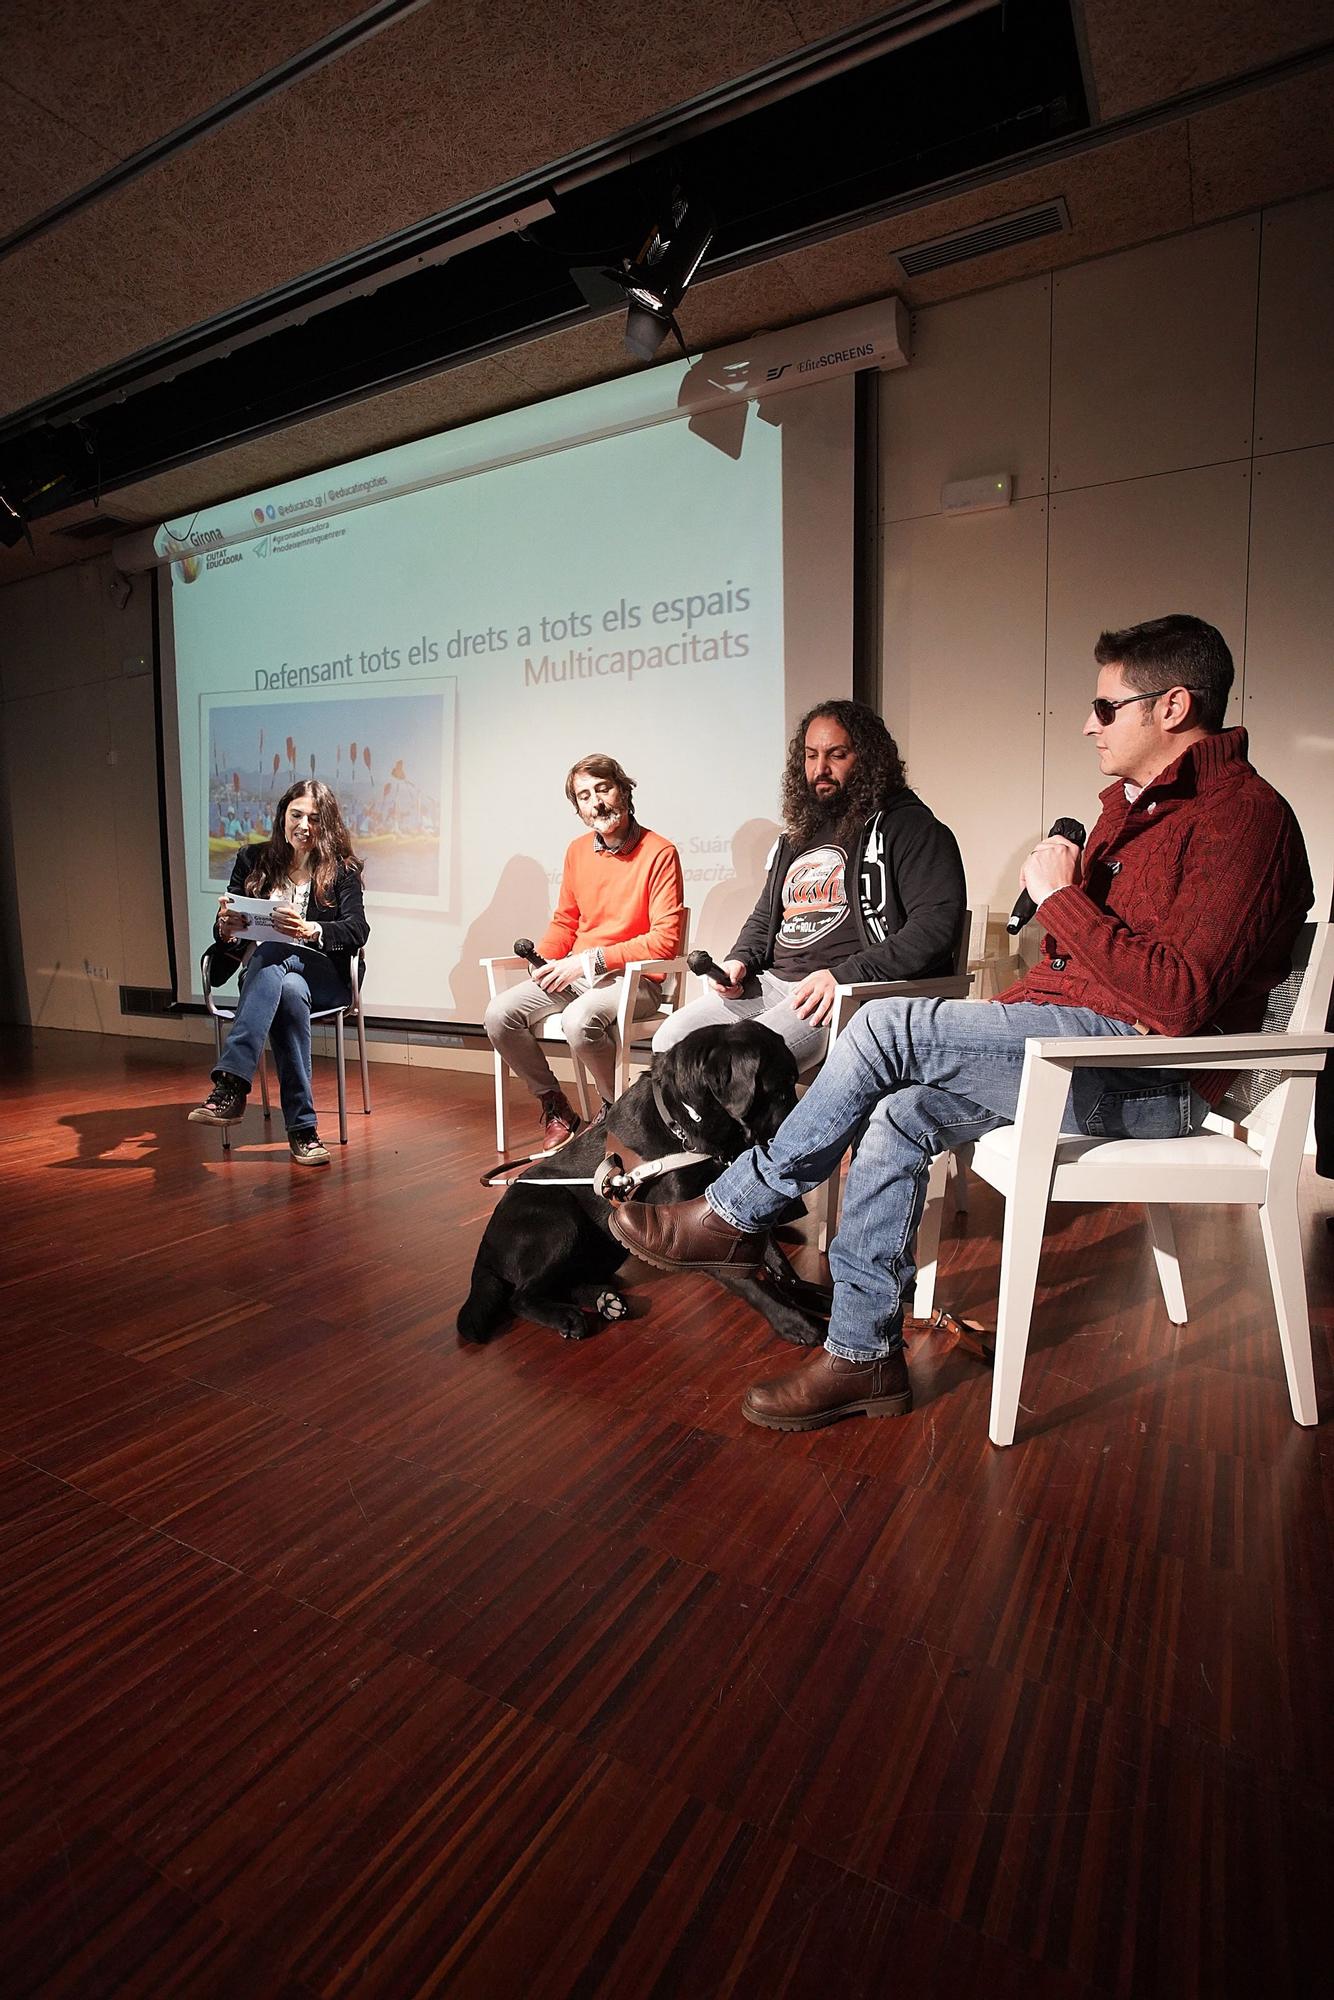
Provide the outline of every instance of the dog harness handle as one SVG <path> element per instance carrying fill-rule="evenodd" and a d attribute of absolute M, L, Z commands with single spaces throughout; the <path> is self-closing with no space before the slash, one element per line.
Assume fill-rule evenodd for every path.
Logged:
<path fill-rule="evenodd" d="M 610 1151 L 591 1177 L 544 1177 L 528 1183 L 533 1189 L 589 1186 L 610 1203 L 617 1204 L 635 1199 L 640 1189 L 664 1174 L 711 1161 L 714 1155 L 697 1152 L 678 1152 L 657 1160 L 639 1161 L 628 1170 L 619 1154 Z M 500 1162 L 480 1178 L 480 1184 L 486 1187 L 498 1186 L 504 1177 L 548 1156 L 540 1154 Z"/>
<path fill-rule="evenodd" d="M 636 1199 L 641 1189 L 662 1175 L 713 1160 L 711 1154 L 696 1152 L 680 1152 L 654 1160 L 642 1160 L 627 1170 L 620 1155 L 609 1151 L 591 1182 L 595 1190 L 612 1205 L 619 1205 Z"/>

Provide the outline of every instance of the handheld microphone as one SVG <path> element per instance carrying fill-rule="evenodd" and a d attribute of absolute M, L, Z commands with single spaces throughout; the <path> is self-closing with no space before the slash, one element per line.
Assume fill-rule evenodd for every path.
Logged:
<path fill-rule="evenodd" d="M 531 938 L 523 937 L 514 940 L 514 955 L 523 958 L 536 970 L 542 967 L 548 962 L 536 951 L 534 942 Z"/>
<path fill-rule="evenodd" d="M 720 985 L 727 986 L 733 984 L 727 973 L 705 950 L 698 949 L 688 954 L 687 963 L 690 970 L 698 976 L 711 978 Z"/>
<path fill-rule="evenodd" d="M 1037 906 L 1027 889 L 1022 889 L 1015 903 L 1006 927 L 1010 935 L 1016 934 L 1032 920 L 1037 911 Z M 1086 840 L 1086 830 L 1080 822 L 1067 818 L 1059 818 L 1051 826 L 1048 838 L 1057 837 L 1066 839 L 1082 850 Z"/>

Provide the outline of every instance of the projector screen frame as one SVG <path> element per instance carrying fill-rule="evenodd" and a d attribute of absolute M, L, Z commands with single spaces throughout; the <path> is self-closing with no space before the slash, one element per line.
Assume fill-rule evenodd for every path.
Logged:
<path fill-rule="evenodd" d="M 878 537 L 875 483 L 876 459 L 862 443 L 868 406 L 873 412 L 877 385 L 869 379 L 876 371 L 869 368 L 847 383 L 850 423 L 842 449 L 846 457 L 846 551 L 842 559 L 847 569 L 846 641 L 834 640 L 847 665 L 838 676 L 821 670 L 818 683 L 795 687 L 790 673 L 784 677 L 784 741 L 800 712 L 823 694 L 847 693 L 864 673 L 857 668 L 875 635 L 867 628 L 865 576 L 874 570 Z M 158 720 L 159 829 L 164 845 L 168 942 L 177 1012 L 205 1013 L 197 994 L 194 946 L 187 944 L 188 966 L 181 961 L 172 851 L 171 810 L 181 815 L 179 715 L 175 687 L 168 701 L 168 676 L 163 655 L 172 636 L 171 570 L 159 562 L 155 579 L 153 618 L 154 681 Z M 380 1032 L 405 1035 L 462 1047 L 482 1036 L 481 1021 L 467 1016 L 428 1018 L 391 1009 L 367 1011 L 367 1022 Z M 775 421 L 749 399 L 745 407 L 735 407 L 716 420 Z M 819 409 L 825 399 L 817 395 L 812 402 L 783 398 L 785 416 L 799 427 L 802 409 Z M 566 446 L 549 446 L 540 455 L 554 455 L 577 446 L 579 439 Z M 701 420 L 680 410 L 675 419 L 696 428 Z M 818 390 L 837 378 L 829 376 L 810 386 Z M 788 537 L 785 529 L 783 566 L 786 579 Z M 497 939 L 494 948 L 504 950 L 509 940 Z M 328 477 L 337 478 L 344 469 L 336 468 Z M 557 786 L 564 770 L 552 776 Z M 784 594 L 784 628 L 788 624 Z"/>

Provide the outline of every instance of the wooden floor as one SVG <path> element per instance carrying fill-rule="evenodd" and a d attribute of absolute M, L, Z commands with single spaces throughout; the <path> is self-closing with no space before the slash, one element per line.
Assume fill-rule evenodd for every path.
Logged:
<path fill-rule="evenodd" d="M 986 1442 L 988 1379 L 967 1356 L 915 1346 L 915 1413 L 787 1438 L 741 1420 L 741 1389 L 794 1356 L 707 1280 L 661 1278 L 634 1289 L 643 1316 L 579 1346 L 519 1325 L 485 1350 L 459 1348 L 452 1321 L 487 1210 L 490 1107 L 482 1080 L 377 1067 L 375 1108 L 325 1174 L 295 1170 L 252 1113 L 233 1158 L 183 1114 L 204 1088 L 200 1052 L 152 1043 L 0 1031 L 0 1341 L 0 1986 L 7 1996 L 608 1996 L 1000 1996 L 1309 1994 L 1324 1990 L 1331 1849 L 1331 1436 L 1292 1425 L 1258 1240 L 1251 1218 L 1188 1212 L 1180 1224 L 1192 1323 L 1174 1334 L 1159 1304 L 1143 1225 L 1133 1211 L 1058 1211 L 1048 1238 L 1019 1443 L 999 1453 Z M 993 1312 L 998 1204 L 980 1187 L 966 1234 L 944 1253 L 940 1297 L 984 1316 Z M 1304 1184 L 1323 1408 L 1331 1414 L 1330 1183 Z"/>

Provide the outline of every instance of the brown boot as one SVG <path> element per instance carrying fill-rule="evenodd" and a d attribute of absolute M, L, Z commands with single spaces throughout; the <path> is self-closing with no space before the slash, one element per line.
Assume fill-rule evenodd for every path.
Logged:
<path fill-rule="evenodd" d="M 766 1234 L 744 1235 L 719 1218 L 702 1196 L 686 1203 L 670 1204 L 627 1203 L 613 1209 L 607 1221 L 618 1241 L 648 1264 L 667 1271 L 686 1270 L 741 1273 L 756 1269 L 762 1263 Z"/>
<path fill-rule="evenodd" d="M 908 1414 L 912 1407 L 912 1393 L 906 1361 L 902 1349 L 885 1358 L 866 1363 L 854 1363 L 831 1354 L 822 1348 L 787 1376 L 753 1385 L 742 1400 L 742 1414 L 755 1425 L 786 1431 L 803 1431 L 818 1428 L 850 1415 L 892 1416 Z"/>

